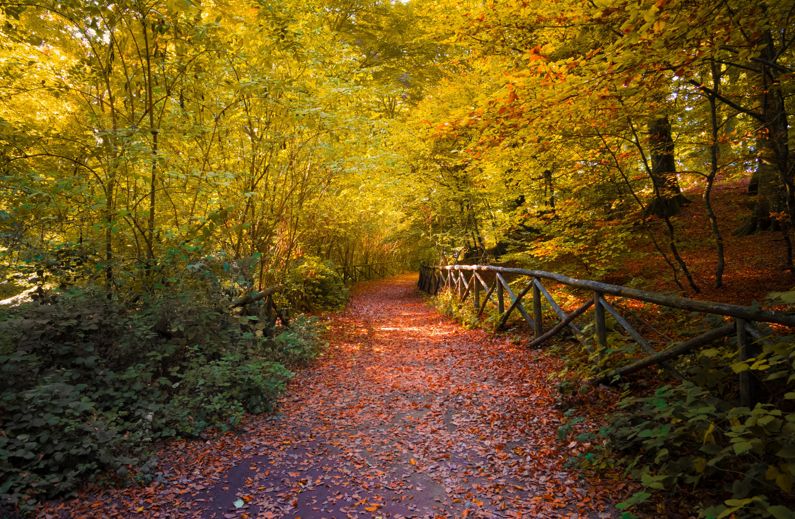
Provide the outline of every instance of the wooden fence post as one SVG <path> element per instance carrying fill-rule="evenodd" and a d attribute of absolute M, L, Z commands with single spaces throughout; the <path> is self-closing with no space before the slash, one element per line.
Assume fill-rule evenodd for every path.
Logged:
<path fill-rule="evenodd" d="M 605 310 L 600 301 L 602 294 L 595 291 L 594 294 L 595 322 L 595 326 L 596 338 L 598 346 L 602 348 L 607 348 L 607 332 Z"/>
<path fill-rule="evenodd" d="M 472 282 L 474 284 L 473 291 L 473 306 L 476 313 L 479 309 L 480 305 L 480 285 L 476 275 L 473 271 Z"/>
<path fill-rule="evenodd" d="M 497 294 L 498 310 L 500 316 L 505 312 L 504 299 L 504 288 L 497 277 L 495 282 L 497 285 Z"/>
<path fill-rule="evenodd" d="M 541 303 L 541 295 L 538 286 L 538 278 L 533 278 L 532 294 L 533 302 L 533 312 L 535 336 L 537 338 L 543 334 L 543 317 Z"/>
<path fill-rule="evenodd" d="M 756 402 L 756 382 L 750 370 L 746 370 L 739 374 L 739 390 L 741 406 L 753 408 Z M 754 353 L 752 347 L 749 335 L 746 329 L 747 321 L 736 317 L 735 322 L 739 359 L 741 361 L 746 361 L 754 357 Z"/>

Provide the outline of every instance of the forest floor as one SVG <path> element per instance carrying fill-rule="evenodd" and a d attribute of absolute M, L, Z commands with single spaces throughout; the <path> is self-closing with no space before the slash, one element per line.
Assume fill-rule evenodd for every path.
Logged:
<path fill-rule="evenodd" d="M 755 197 L 747 193 L 748 179 L 739 181 L 727 180 L 716 184 L 712 199 L 725 249 L 725 269 L 722 288 L 715 288 L 715 270 L 717 263 L 714 238 L 707 215 L 700 185 L 685 191 L 690 203 L 682 208 L 682 212 L 672 219 L 680 252 L 701 291 L 698 295 L 689 290 L 684 295 L 692 298 L 746 305 L 756 302 L 763 303 L 768 292 L 791 290 L 795 284 L 795 276 L 785 268 L 786 258 L 784 242 L 780 232 L 768 231 L 737 237 L 734 232 L 745 224 L 751 213 Z M 632 255 L 608 281 L 624 284 L 633 278 L 643 279 L 648 289 L 658 291 L 678 291 L 669 267 L 645 235 L 638 233 L 637 240 L 632 246 Z M 670 251 L 663 222 L 658 220 L 652 224 L 659 243 L 670 257 Z M 680 281 L 687 287 L 687 281 L 680 272 Z"/>
<path fill-rule="evenodd" d="M 49 517 L 206 517 L 235 518 L 302 517 L 611 517 L 617 515 L 612 505 L 632 492 L 624 481 L 584 479 L 566 464 L 583 447 L 574 442 L 561 445 L 556 433 L 564 418 L 555 406 L 556 390 L 548 375 L 561 367 L 545 353 L 528 350 L 508 337 L 465 328 L 438 313 L 423 300 L 415 288 L 415 274 L 359 284 L 346 311 L 329 316 L 329 348 L 316 365 L 297 374 L 280 404 L 278 415 L 249 417 L 240 431 L 205 440 L 171 442 L 162 450 L 156 478 L 149 486 L 84 492 L 80 499 L 48 505 L 41 513 Z"/>

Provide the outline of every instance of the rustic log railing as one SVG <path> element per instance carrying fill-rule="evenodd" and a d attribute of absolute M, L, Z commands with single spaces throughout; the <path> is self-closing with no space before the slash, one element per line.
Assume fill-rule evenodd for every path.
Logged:
<path fill-rule="evenodd" d="M 394 268 L 399 264 L 396 262 L 382 262 L 378 263 L 370 263 L 366 264 L 345 266 L 340 269 L 340 273 L 346 282 L 356 282 L 366 280 L 371 280 L 385 277 L 389 274 L 393 273 Z"/>
<path fill-rule="evenodd" d="M 795 328 L 795 314 L 775 312 L 752 307 L 696 300 L 594 281 L 577 279 L 551 272 L 505 267 L 477 265 L 454 265 L 437 267 L 421 266 L 418 287 L 429 294 L 436 294 L 445 289 L 451 290 L 464 303 L 469 297 L 478 316 L 482 315 L 490 301 L 499 313 L 498 329 L 504 328 L 513 312 L 517 311 L 533 331 L 534 337 L 528 346 L 537 347 L 567 328 L 583 344 L 591 346 L 591 338 L 574 322 L 593 307 L 593 342 L 602 349 L 608 346 L 607 315 L 611 316 L 631 340 L 638 344 L 649 356 L 627 366 L 611 370 L 598 378 L 595 382 L 605 383 L 653 364 L 660 364 L 675 375 L 679 376 L 668 360 L 726 337 L 735 336 L 740 360 L 747 360 L 755 355 L 755 341 L 763 336 L 753 323 L 773 323 Z M 646 302 L 657 306 L 719 316 L 731 320 L 698 336 L 657 351 L 606 298 L 607 296 Z M 591 295 L 580 306 L 568 313 L 562 309 L 541 281 L 554 281 L 566 286 L 587 291 Z M 749 371 L 740 373 L 740 397 L 743 405 L 751 405 L 754 399 L 753 382 Z M 542 308 L 546 304 L 550 307 L 560 321 L 546 331 Z M 516 294 L 505 277 L 524 277 L 522 289 Z M 529 312 L 525 305 L 525 299 L 530 297 Z"/>
<path fill-rule="evenodd" d="M 239 315 L 249 316 L 258 318 L 254 320 L 264 319 L 267 328 L 263 332 L 272 332 L 275 328 L 277 320 L 285 327 L 290 327 L 289 309 L 285 308 L 279 308 L 274 299 L 274 295 L 283 290 L 284 286 L 280 284 L 268 288 L 262 291 L 254 291 L 247 293 L 236 299 L 229 305 L 229 310 L 239 312 Z"/>

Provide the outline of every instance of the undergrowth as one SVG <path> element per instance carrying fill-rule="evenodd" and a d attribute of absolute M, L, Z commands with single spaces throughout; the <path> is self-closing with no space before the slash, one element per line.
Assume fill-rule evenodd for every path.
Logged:
<path fill-rule="evenodd" d="M 295 262 L 289 270 L 285 282 L 283 301 L 293 308 L 306 311 L 323 310 L 332 310 L 344 306 L 349 296 L 349 291 L 341 274 L 337 271 L 332 263 L 313 256 L 304 256 Z"/>
<path fill-rule="evenodd" d="M 482 328 L 490 330 L 496 329 L 499 321 L 499 316 L 496 311 L 491 311 L 488 309 L 480 316 L 475 308 L 471 297 L 462 303 L 455 292 L 445 289 L 431 299 L 433 305 L 439 312 L 453 318 L 467 328 Z"/>
<path fill-rule="evenodd" d="M 592 449 L 576 460 L 582 468 L 598 470 L 619 467 L 643 487 L 618 506 L 624 517 L 671 515 L 695 512 L 706 518 L 742 517 L 773 517 L 778 519 L 795 517 L 795 501 L 792 494 L 795 475 L 795 414 L 791 400 L 795 400 L 795 336 L 768 339 L 758 345 L 760 352 L 754 359 L 742 362 L 737 359 L 736 347 L 732 339 L 679 359 L 674 366 L 683 376 L 682 381 L 648 370 L 643 378 L 623 381 L 623 396 L 613 410 L 604 417 L 605 425 L 592 436 Z M 570 419 L 563 437 L 570 438 L 579 430 L 574 421 L 591 406 L 598 406 L 598 388 L 587 383 L 608 367 L 571 346 L 560 345 L 556 353 L 564 353 L 567 365 L 561 384 L 561 401 Z M 757 403 L 751 408 L 740 406 L 737 377 L 743 370 L 752 373 L 757 385 Z M 611 334 L 611 344 L 621 341 Z"/>
<path fill-rule="evenodd" d="M 294 319 L 289 328 L 273 325 L 255 303 L 241 312 L 230 311 L 230 296 L 213 283 L 195 283 L 178 289 L 159 290 L 137 301 L 124 303 L 108 297 L 103 290 L 87 287 L 58 292 L 44 300 L 4 310 L 0 315 L 0 517 L 15 511 L 29 512 L 39 500 L 72 494 L 84 482 L 117 483 L 149 480 L 154 462 L 151 458 L 153 442 L 177 436 L 199 436 L 209 428 L 230 429 L 239 424 L 244 414 L 270 411 L 292 375 L 292 369 L 307 364 L 322 351 L 318 322 L 304 318 Z"/>

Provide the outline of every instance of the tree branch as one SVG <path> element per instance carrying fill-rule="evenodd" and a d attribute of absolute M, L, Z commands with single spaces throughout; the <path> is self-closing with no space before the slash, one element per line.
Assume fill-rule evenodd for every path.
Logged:
<path fill-rule="evenodd" d="M 760 122 L 764 122 L 763 116 L 755 111 L 745 108 L 710 88 L 694 80 L 690 79 L 688 82 L 706 94 L 718 100 L 736 110 L 752 117 Z"/>

